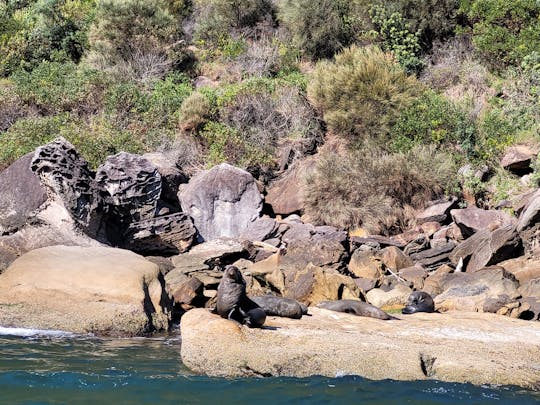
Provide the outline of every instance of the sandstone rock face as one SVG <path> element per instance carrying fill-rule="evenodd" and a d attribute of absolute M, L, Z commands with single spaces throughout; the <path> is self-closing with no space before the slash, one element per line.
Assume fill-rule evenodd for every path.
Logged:
<path fill-rule="evenodd" d="M 249 224 L 258 218 L 262 209 L 262 197 L 252 175 L 238 168 L 223 163 L 207 171 L 202 172 L 194 176 L 187 185 L 182 185 L 178 195 L 183 211 L 193 218 L 195 226 L 203 240 L 207 241 L 222 237 L 238 237 L 245 231 Z"/>
<path fill-rule="evenodd" d="M 486 229 L 493 230 L 507 224 L 515 224 L 516 220 L 515 218 L 502 211 L 494 210 L 485 210 L 475 207 L 462 209 L 455 209 L 451 210 L 451 214 L 454 221 L 460 228 L 462 231 L 463 235 L 471 235 L 476 232 Z"/>
<path fill-rule="evenodd" d="M 515 276 L 518 281 L 522 284 L 526 283 L 531 280 L 536 279 L 540 279 L 540 259 L 536 258 L 528 258 L 523 256 L 514 259 L 510 259 L 497 264 L 502 267 L 507 271 Z"/>
<path fill-rule="evenodd" d="M 460 258 L 466 261 L 470 256 L 470 259 L 466 267 L 467 272 L 475 271 L 489 265 L 498 263 L 507 259 L 518 256 L 521 252 L 521 242 L 513 225 L 505 225 L 493 231 L 486 229 L 478 232 L 457 246 L 452 252 L 449 257 L 454 264 L 458 263 Z"/>
<path fill-rule="evenodd" d="M 267 190 L 267 194 L 265 200 L 272 208 L 275 214 L 284 215 L 288 215 L 304 211 L 305 177 L 312 169 L 313 165 L 313 161 L 309 161 L 297 164 L 287 171 L 285 175 L 270 185 Z"/>
<path fill-rule="evenodd" d="M 184 315 L 181 322 L 182 345 L 181 352 L 183 363 L 195 372 L 224 377 L 263 376 L 290 376 L 303 377 L 313 375 L 335 376 L 352 374 L 374 379 L 416 380 L 432 379 L 479 384 L 509 384 L 538 389 L 538 360 L 540 356 L 540 323 L 507 318 L 491 314 L 463 313 L 428 314 L 424 313 L 402 316 L 400 321 L 384 321 L 314 308 L 308 308 L 311 315 L 298 320 L 274 317 L 267 317 L 265 329 L 249 329 L 210 313 L 204 309 L 195 309 Z"/>
<path fill-rule="evenodd" d="M 471 273 L 455 273 L 448 277 L 443 286 L 444 292 L 436 296 L 434 300 L 437 310 L 442 311 L 456 310 L 465 311 L 482 311 L 486 300 L 492 298 L 505 295 L 511 300 L 515 300 L 519 295 L 517 289 L 519 285 L 513 276 L 502 268 L 498 266 L 493 266 Z"/>
<path fill-rule="evenodd" d="M 367 250 L 358 249 L 353 252 L 348 266 L 348 270 L 357 277 L 374 280 L 380 279 L 384 273 L 382 266 L 382 262 L 375 252 Z"/>
<path fill-rule="evenodd" d="M 188 179 L 186 175 L 175 165 L 173 161 L 164 154 L 159 152 L 142 154 L 142 158 L 147 160 L 157 168 L 162 180 L 161 198 L 170 204 L 176 209 L 180 208 L 177 194 L 180 184 L 187 183 Z"/>
<path fill-rule="evenodd" d="M 0 173 L 0 236 L 9 234 L 21 228 L 26 224 L 27 220 L 47 199 L 46 189 L 41 183 L 38 176 L 31 171 L 30 167 L 33 154 L 32 152 L 19 159 L 10 166 Z"/>
<path fill-rule="evenodd" d="M 120 249 L 97 247 L 52 246 L 31 251 L 18 259 L 0 276 L 0 324 L 7 326 L 46 329 L 57 329 L 71 331 L 77 333 L 93 333 L 101 335 L 143 335 L 156 330 L 167 329 L 168 325 L 170 304 L 164 291 L 161 275 L 156 265 L 131 252 Z"/>
<path fill-rule="evenodd" d="M 67 210 L 74 219 L 91 237 L 96 235 L 100 215 L 96 212 L 99 202 L 95 187 L 93 174 L 88 167 L 88 163 L 75 149 L 72 145 L 63 138 L 58 139 L 36 149 L 30 168 L 39 176 L 42 183 L 49 189 L 49 193 L 60 199 Z"/>
<path fill-rule="evenodd" d="M 96 173 L 96 181 L 100 197 L 103 202 L 114 215 L 116 221 L 125 224 L 151 219 L 155 216 L 157 204 L 161 191 L 161 176 L 156 166 L 138 155 L 122 152 L 108 158 L 98 169 Z"/>

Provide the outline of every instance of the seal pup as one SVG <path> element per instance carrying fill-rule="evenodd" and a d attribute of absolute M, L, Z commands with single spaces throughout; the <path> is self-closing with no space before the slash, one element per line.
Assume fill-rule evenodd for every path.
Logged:
<path fill-rule="evenodd" d="M 302 315 L 307 314 L 307 308 L 294 299 L 280 297 L 269 295 L 252 297 L 250 298 L 263 309 L 266 315 L 284 317 L 295 319 L 300 319 Z"/>
<path fill-rule="evenodd" d="M 246 292 L 246 283 L 240 271 L 237 267 L 230 265 L 225 270 L 222 278 L 219 284 L 217 292 L 217 300 L 216 311 L 221 317 L 239 322 L 250 327 L 262 327 L 265 321 L 266 317 L 264 310 L 260 308 L 257 304 L 247 297 Z"/>
<path fill-rule="evenodd" d="M 370 317 L 383 320 L 397 320 L 398 318 L 391 316 L 377 307 L 365 302 L 354 300 L 338 300 L 336 301 L 323 301 L 316 305 L 317 307 L 334 311 L 352 314 L 359 316 Z"/>
<path fill-rule="evenodd" d="M 425 312 L 430 313 L 435 312 L 434 303 L 433 299 L 428 293 L 421 291 L 413 291 L 408 298 L 406 305 L 402 310 L 402 314 L 410 314 L 418 312 Z"/>

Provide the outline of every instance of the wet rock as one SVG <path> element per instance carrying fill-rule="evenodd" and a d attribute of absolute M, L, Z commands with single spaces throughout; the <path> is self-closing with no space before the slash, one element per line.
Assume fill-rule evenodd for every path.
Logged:
<path fill-rule="evenodd" d="M 247 229 L 248 225 L 259 217 L 262 209 L 262 197 L 252 175 L 245 171 L 227 164 L 223 163 L 207 171 L 203 171 L 192 177 L 188 184 L 181 186 L 178 196 L 184 212 L 188 214 L 193 218 L 195 226 L 204 242 L 223 237 L 237 238 Z"/>

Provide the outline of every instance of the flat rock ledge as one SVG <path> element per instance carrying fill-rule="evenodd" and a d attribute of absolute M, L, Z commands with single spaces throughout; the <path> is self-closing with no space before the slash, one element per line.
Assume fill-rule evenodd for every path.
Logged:
<path fill-rule="evenodd" d="M 182 343 L 181 354 L 184 364 L 195 372 L 212 376 L 231 377 L 254 376 L 287 376 L 304 377 L 312 375 L 336 376 L 357 375 L 371 379 L 417 380 L 428 379 L 479 384 L 515 385 L 540 391 L 540 322 L 529 322 L 485 313 L 455 312 L 440 314 L 420 313 L 401 317 L 401 320 L 385 321 L 315 308 L 310 308 L 310 315 L 298 320 L 268 316 L 264 329 L 252 329 L 221 318 L 205 309 L 194 309 L 182 316 L 181 327 Z"/>

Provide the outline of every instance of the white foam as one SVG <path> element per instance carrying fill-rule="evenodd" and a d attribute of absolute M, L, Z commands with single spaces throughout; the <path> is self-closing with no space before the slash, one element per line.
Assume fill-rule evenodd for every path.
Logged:
<path fill-rule="evenodd" d="M 9 336 L 30 337 L 36 336 L 53 337 L 71 337 L 76 335 L 74 333 L 58 330 L 47 330 L 27 328 L 4 327 L 0 326 L 0 336 L 5 335 Z"/>

